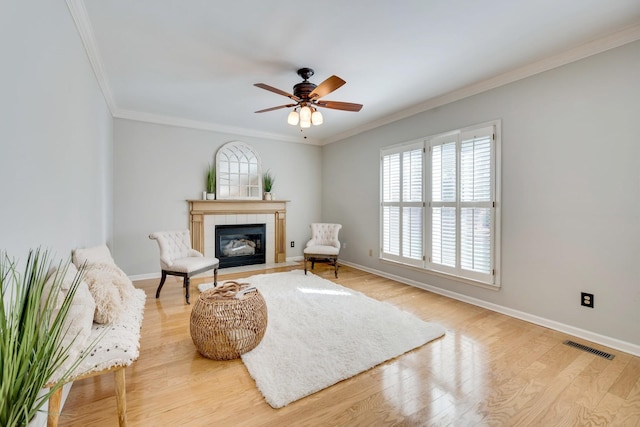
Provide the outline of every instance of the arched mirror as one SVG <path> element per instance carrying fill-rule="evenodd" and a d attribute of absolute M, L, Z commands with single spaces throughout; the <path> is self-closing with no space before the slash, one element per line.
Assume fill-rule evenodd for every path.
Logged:
<path fill-rule="evenodd" d="M 216 153 L 216 191 L 218 199 L 262 199 L 262 178 L 261 160 L 257 152 L 249 145 L 239 141 L 232 141 L 222 146 Z"/>

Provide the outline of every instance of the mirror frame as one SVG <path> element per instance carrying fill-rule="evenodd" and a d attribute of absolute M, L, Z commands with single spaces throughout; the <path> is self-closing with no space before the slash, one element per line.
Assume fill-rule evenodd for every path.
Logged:
<path fill-rule="evenodd" d="M 263 191 L 262 169 L 261 158 L 255 149 L 250 145 L 240 141 L 232 141 L 225 144 L 219 148 L 215 156 L 216 170 L 216 189 L 217 199 L 240 200 L 261 200 Z"/>

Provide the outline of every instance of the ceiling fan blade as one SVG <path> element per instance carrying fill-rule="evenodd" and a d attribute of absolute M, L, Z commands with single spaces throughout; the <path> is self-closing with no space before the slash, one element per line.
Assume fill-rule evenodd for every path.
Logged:
<path fill-rule="evenodd" d="M 298 97 L 294 95 L 284 91 L 271 86 L 267 85 L 263 83 L 255 83 L 254 86 L 273 92 L 277 94 L 285 96 L 297 102 L 301 101 L 302 100 Z"/>
<path fill-rule="evenodd" d="M 332 75 L 317 86 L 309 95 L 310 100 L 318 99 L 334 91 L 339 88 L 346 83 L 342 78 Z"/>
<path fill-rule="evenodd" d="M 254 112 L 256 113 L 260 113 L 277 110 L 279 109 L 293 107 L 297 105 L 298 104 L 289 104 L 285 105 L 282 105 L 265 109 L 257 111 Z"/>
<path fill-rule="evenodd" d="M 362 104 L 350 103 L 346 102 L 328 101 L 319 101 L 313 104 L 321 107 L 340 110 L 351 111 L 356 112 L 360 111 L 363 106 Z"/>

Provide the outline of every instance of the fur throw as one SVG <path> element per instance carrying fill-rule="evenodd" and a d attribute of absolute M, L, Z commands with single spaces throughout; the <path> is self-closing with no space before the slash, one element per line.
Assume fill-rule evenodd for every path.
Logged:
<path fill-rule="evenodd" d="M 103 324 L 106 323 L 111 323 L 117 320 L 124 310 L 126 305 L 125 300 L 131 296 L 135 289 L 131 281 L 121 269 L 113 263 L 97 263 L 89 264 L 85 273 L 85 280 L 95 301 L 96 307 L 94 313 L 94 322 Z"/>
<path fill-rule="evenodd" d="M 86 283 L 83 279 L 78 286 L 64 322 L 64 334 L 60 345 L 65 349 L 66 358 L 57 369 L 50 381 L 56 381 L 67 371 L 71 368 L 88 343 L 92 329 L 95 307 L 95 303 Z M 55 268 L 50 271 L 50 275 L 46 283 L 42 301 L 43 305 L 51 291 L 55 280 L 63 280 L 54 307 L 52 299 L 50 306 L 53 308 L 52 319 L 57 315 L 68 292 L 78 273 L 76 266 L 70 263 L 66 271 Z"/>

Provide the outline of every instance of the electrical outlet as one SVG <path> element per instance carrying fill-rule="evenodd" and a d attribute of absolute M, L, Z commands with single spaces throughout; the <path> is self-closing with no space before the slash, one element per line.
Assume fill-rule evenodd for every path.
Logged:
<path fill-rule="evenodd" d="M 372 249 L 369 249 L 369 256 L 372 257 L 373 256 L 373 252 Z"/>
<path fill-rule="evenodd" d="M 594 294 L 582 292 L 581 295 L 581 306 L 589 307 L 590 308 L 594 308 Z"/>
<path fill-rule="evenodd" d="M 293 241 L 290 242 L 290 247 L 293 248 L 295 247 L 295 242 Z"/>
<path fill-rule="evenodd" d="M 347 243 L 345 242 L 341 242 L 341 247 L 344 249 L 348 248 L 347 247 Z"/>

